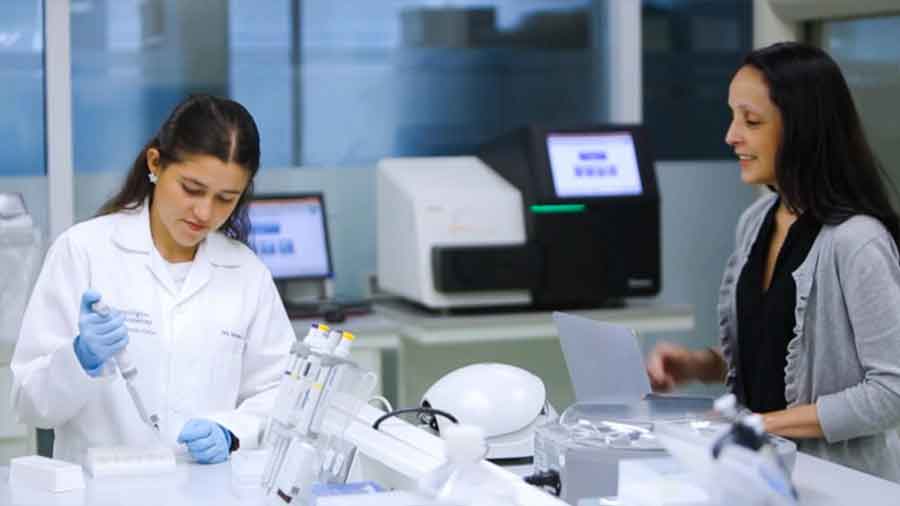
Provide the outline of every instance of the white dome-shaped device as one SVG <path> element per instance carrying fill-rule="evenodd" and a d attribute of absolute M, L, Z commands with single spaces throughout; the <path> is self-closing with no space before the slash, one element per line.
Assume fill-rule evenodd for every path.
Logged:
<path fill-rule="evenodd" d="M 423 396 L 422 404 L 448 412 L 456 417 L 461 424 L 475 425 L 483 429 L 487 438 L 514 432 L 530 424 L 543 409 L 546 397 L 545 385 L 538 377 L 521 368 L 499 363 L 484 363 L 466 366 L 451 372 L 436 382 Z M 439 424 L 447 422 L 439 419 Z"/>
<path fill-rule="evenodd" d="M 481 428 L 488 440 L 489 450 L 488 458 L 496 459 L 530 457 L 533 453 L 533 431 L 536 426 L 555 417 L 555 413 L 551 408 L 547 409 L 546 389 L 541 379 L 526 370 L 510 365 L 495 363 L 483 363 L 466 366 L 448 373 L 428 389 L 422 399 L 422 405 L 445 411 L 457 418 L 460 424 L 470 424 Z M 435 420 L 440 431 L 449 422 L 437 416 Z"/>

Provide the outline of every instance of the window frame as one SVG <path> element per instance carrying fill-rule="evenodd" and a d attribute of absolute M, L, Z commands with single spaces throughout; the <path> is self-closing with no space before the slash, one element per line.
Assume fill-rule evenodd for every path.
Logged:
<path fill-rule="evenodd" d="M 66 0 L 45 0 L 44 11 L 44 33 L 45 41 L 44 69 L 45 81 L 45 145 L 48 192 L 49 241 L 51 242 L 74 222 L 74 182 L 72 126 L 71 51 L 70 28 L 70 2 Z"/>

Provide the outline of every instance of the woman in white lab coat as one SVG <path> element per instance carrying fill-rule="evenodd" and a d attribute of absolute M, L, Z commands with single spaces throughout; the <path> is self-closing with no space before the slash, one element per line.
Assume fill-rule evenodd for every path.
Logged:
<path fill-rule="evenodd" d="M 24 424 L 55 429 L 54 457 L 80 463 L 89 447 L 139 446 L 183 443 L 198 463 L 221 463 L 236 447 L 256 447 L 294 334 L 270 273 L 244 243 L 248 234 L 247 205 L 260 159 L 258 131 L 251 115 L 238 102 L 207 96 L 194 96 L 177 106 L 155 136 L 140 152 L 121 190 L 101 208 L 98 217 L 72 226 L 52 244 L 29 302 L 11 367 L 14 379 L 12 396 L 15 410 Z M 112 359 L 124 348 L 139 371 L 134 381 L 148 412 L 159 416 L 159 433 L 141 418 Z M 91 308 L 100 297 L 113 311 L 105 317 Z"/>

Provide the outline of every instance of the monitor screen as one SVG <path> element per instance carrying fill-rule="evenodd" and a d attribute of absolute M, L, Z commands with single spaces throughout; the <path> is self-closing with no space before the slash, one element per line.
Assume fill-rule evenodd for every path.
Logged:
<path fill-rule="evenodd" d="M 591 133 L 548 133 L 546 141 L 550 167 L 556 196 L 561 198 L 576 197 L 636 196 L 642 194 L 642 186 L 634 142 L 630 132 L 617 132 Z"/>
<path fill-rule="evenodd" d="M 296 278 L 327 278 L 332 274 L 326 228 L 324 202 L 321 195 L 304 195 L 298 196 L 260 197 L 250 203 L 249 214 L 251 229 L 249 240 L 250 246 L 267 266 L 275 279 L 280 280 Z"/>

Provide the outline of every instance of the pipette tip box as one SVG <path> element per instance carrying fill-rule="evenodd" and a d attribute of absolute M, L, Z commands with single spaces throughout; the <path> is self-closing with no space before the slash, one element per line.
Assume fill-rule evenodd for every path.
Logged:
<path fill-rule="evenodd" d="M 108 476 L 143 475 L 163 474 L 175 471 L 176 465 L 175 456 L 172 449 L 165 447 L 94 447 L 87 450 L 85 462 L 86 467 L 91 476 L 95 478 Z"/>
<path fill-rule="evenodd" d="M 81 465 L 35 455 L 30 456 L 20 457 L 10 459 L 9 481 L 11 486 L 16 487 L 20 486 L 53 492 L 62 492 L 86 488 Z"/>

